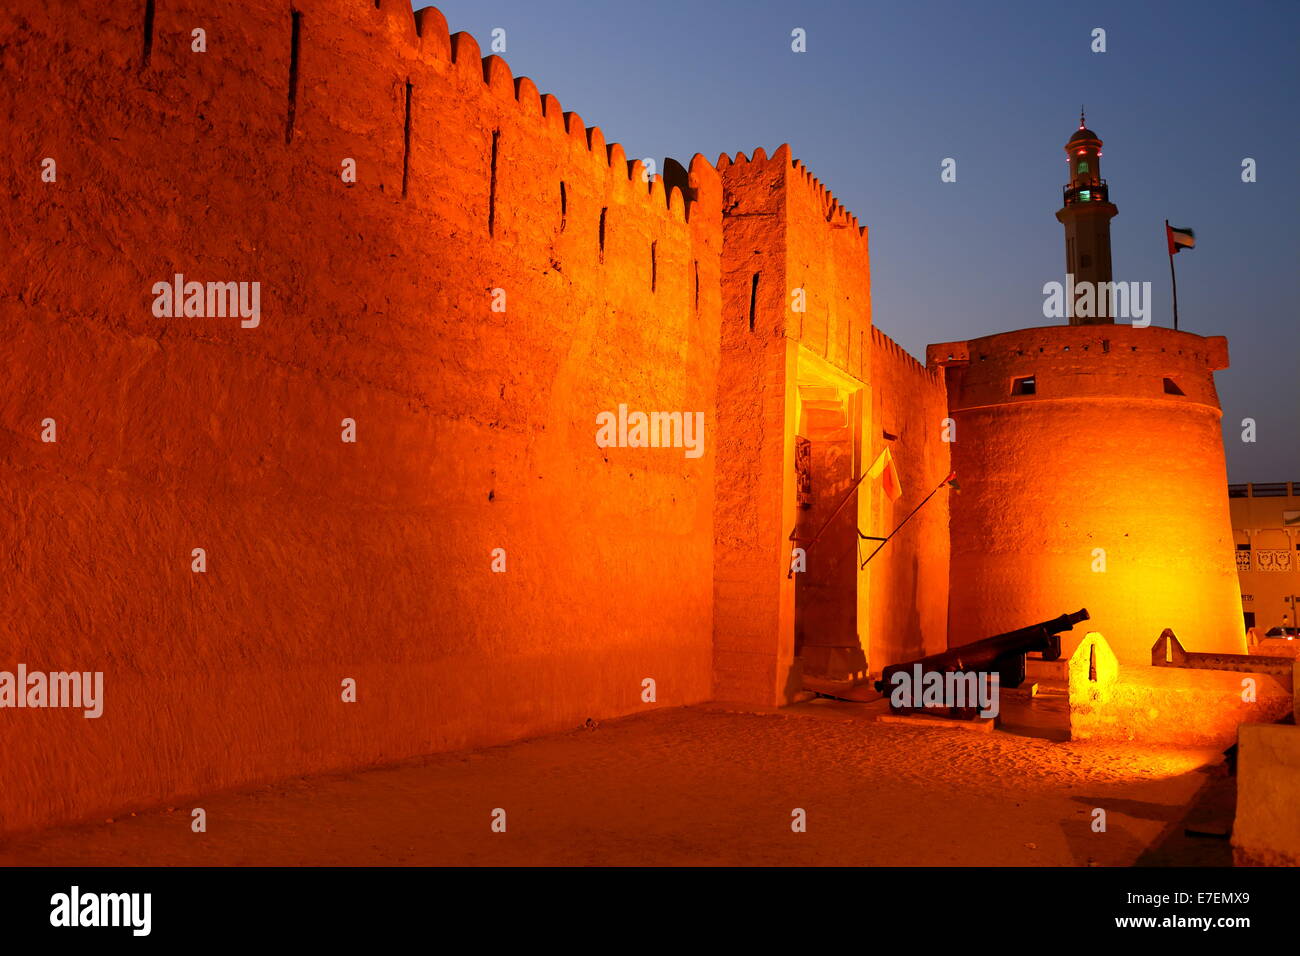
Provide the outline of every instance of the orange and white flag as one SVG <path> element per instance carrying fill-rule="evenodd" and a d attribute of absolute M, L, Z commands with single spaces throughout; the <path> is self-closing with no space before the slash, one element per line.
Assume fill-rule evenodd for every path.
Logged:
<path fill-rule="evenodd" d="M 868 472 L 869 477 L 880 479 L 882 490 L 891 501 L 896 501 L 902 494 L 901 482 L 890 450 L 886 447 L 880 454 L 870 468 Z"/>

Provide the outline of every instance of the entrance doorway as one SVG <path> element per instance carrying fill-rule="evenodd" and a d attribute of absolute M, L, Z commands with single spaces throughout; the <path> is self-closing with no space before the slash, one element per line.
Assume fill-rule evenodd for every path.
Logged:
<path fill-rule="evenodd" d="M 795 575 L 794 652 L 806 681 L 855 682 L 867 679 L 867 663 L 859 630 L 865 630 L 865 574 L 858 565 L 859 494 L 867 495 L 865 486 L 853 487 L 862 472 L 863 397 L 866 393 L 863 384 L 802 349 L 799 357 L 795 441 L 797 546 L 804 548 L 806 568 Z"/>

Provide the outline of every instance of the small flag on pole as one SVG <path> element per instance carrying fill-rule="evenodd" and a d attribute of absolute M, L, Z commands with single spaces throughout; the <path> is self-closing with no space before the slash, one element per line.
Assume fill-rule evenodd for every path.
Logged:
<path fill-rule="evenodd" d="M 1169 226 L 1166 222 L 1169 256 L 1175 255 L 1181 248 L 1195 248 L 1195 238 L 1193 230 L 1189 228 L 1181 228 Z"/>
<path fill-rule="evenodd" d="M 870 477 L 880 479 L 882 490 L 891 501 L 896 501 L 902 494 L 901 482 L 890 450 L 886 447 L 877 458 L 868 471 Z"/>

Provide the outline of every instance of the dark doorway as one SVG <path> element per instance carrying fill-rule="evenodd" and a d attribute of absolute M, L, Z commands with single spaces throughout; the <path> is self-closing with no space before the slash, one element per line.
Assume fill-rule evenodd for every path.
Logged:
<path fill-rule="evenodd" d="M 795 653 L 805 677 L 840 682 L 865 678 L 866 662 L 858 636 L 858 501 L 854 484 L 861 466 L 857 451 L 854 406 L 851 396 L 833 387 L 801 384 L 801 412 L 796 445 L 796 483 L 799 508 L 797 536 L 806 548 L 806 569 L 795 576 Z"/>

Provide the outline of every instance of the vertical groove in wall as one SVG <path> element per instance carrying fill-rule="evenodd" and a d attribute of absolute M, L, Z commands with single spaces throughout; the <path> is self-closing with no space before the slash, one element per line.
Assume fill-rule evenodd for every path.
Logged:
<path fill-rule="evenodd" d="M 153 42 L 155 11 L 155 0 L 146 0 L 144 15 L 143 36 L 143 46 L 141 66 L 141 70 L 147 68 L 150 62 Z"/>
<path fill-rule="evenodd" d="M 490 171 L 490 182 L 488 227 L 489 235 L 493 236 L 495 232 L 495 212 L 497 185 L 497 170 L 500 130 L 493 130 L 491 148 Z"/>
<path fill-rule="evenodd" d="M 408 79 L 405 85 L 405 103 L 404 140 L 401 193 L 404 198 L 408 193 L 411 131 L 411 111 L 413 91 L 413 85 Z"/>
<path fill-rule="evenodd" d="M 750 302 L 749 311 L 749 328 L 751 332 L 755 329 L 756 307 L 757 290 L 760 276 L 760 272 L 755 272 L 752 277 Z"/>
<path fill-rule="evenodd" d="M 560 185 L 561 217 L 560 230 L 563 233 L 567 224 L 567 192 L 565 182 L 561 180 Z"/>
<path fill-rule="evenodd" d="M 657 283 L 657 241 L 652 241 L 651 246 L 651 292 L 656 291 Z"/>
<path fill-rule="evenodd" d="M 599 244 L 599 261 L 603 263 L 604 259 L 606 228 L 606 220 L 608 207 L 602 207 L 599 222 L 599 232 L 598 236 Z"/>
<path fill-rule="evenodd" d="M 302 14 L 298 11 L 291 8 L 291 51 L 286 128 L 285 140 L 287 144 L 291 142 L 293 134 L 296 114 L 296 104 L 299 80 L 299 58 Z"/>
<path fill-rule="evenodd" d="M 694 262 L 694 310 L 697 316 L 699 311 L 699 294 L 700 288 L 699 265 L 699 261 L 697 258 Z"/>

